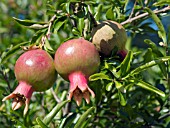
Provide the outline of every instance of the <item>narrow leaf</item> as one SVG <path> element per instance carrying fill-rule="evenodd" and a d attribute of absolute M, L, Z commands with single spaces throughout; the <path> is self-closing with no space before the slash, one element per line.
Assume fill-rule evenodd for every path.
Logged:
<path fill-rule="evenodd" d="M 116 81 L 114 81 L 115 83 L 116 88 L 119 89 L 123 86 L 120 82 Z"/>
<path fill-rule="evenodd" d="M 150 40 L 146 39 L 145 42 L 146 43 L 149 45 L 152 50 L 152 51 L 156 57 L 162 57 L 165 55 L 162 54 L 158 48 L 158 47 L 155 43 Z M 165 63 L 162 63 L 158 64 L 162 72 L 165 77 L 167 76 L 167 72 L 166 65 Z"/>
<path fill-rule="evenodd" d="M 166 0 L 160 0 L 156 2 L 152 5 L 157 6 L 161 6 L 170 5 L 170 1 Z"/>
<path fill-rule="evenodd" d="M 159 51 L 158 47 L 155 43 L 148 39 L 145 39 L 144 41 L 152 50 L 155 54 L 157 54 L 158 57 L 163 57 L 163 54 Z"/>
<path fill-rule="evenodd" d="M 62 108 L 66 103 L 70 102 L 70 100 L 66 100 L 64 101 L 63 101 L 57 104 L 48 115 L 46 115 L 43 121 L 47 126 L 55 116 Z"/>
<path fill-rule="evenodd" d="M 72 113 L 74 114 L 69 115 L 65 118 L 63 119 L 59 126 L 59 128 L 70 128 L 73 123 L 73 122 L 75 119 L 77 114 L 76 113 Z"/>
<path fill-rule="evenodd" d="M 16 45 L 13 47 L 8 51 L 3 53 L 1 57 L 0 63 L 4 63 L 4 61 L 6 61 L 8 59 L 19 50 L 21 50 L 20 46 L 26 45 L 27 44 L 31 42 L 24 42 L 22 43 L 21 43 L 17 45 Z"/>
<path fill-rule="evenodd" d="M 114 15 L 112 7 L 108 9 L 106 13 L 106 18 L 110 20 L 112 20 L 114 17 Z"/>
<path fill-rule="evenodd" d="M 150 84 L 140 80 L 138 81 L 134 81 L 135 83 L 134 84 L 148 90 L 156 93 L 160 95 L 161 96 L 165 97 L 165 93 L 162 91 L 158 89 Z"/>
<path fill-rule="evenodd" d="M 82 37 L 82 33 L 84 28 L 85 23 L 84 22 L 84 18 L 79 18 L 78 23 L 78 29 L 80 32 L 80 33 Z"/>
<path fill-rule="evenodd" d="M 161 57 L 156 59 L 144 64 L 145 65 L 142 65 L 137 68 L 133 70 L 128 74 L 124 77 L 121 79 L 125 79 L 131 76 L 139 73 L 151 67 L 161 63 L 164 62 L 168 61 L 169 59 L 170 61 L 170 56 L 165 56 L 167 57 Z"/>
<path fill-rule="evenodd" d="M 41 120 L 38 116 L 36 119 L 36 120 L 38 124 L 39 124 L 41 128 L 48 128 Z"/>
<path fill-rule="evenodd" d="M 126 101 L 122 93 L 118 90 L 118 92 L 120 103 L 122 106 L 125 106 L 127 102 Z"/>
<path fill-rule="evenodd" d="M 64 22 L 65 24 L 67 20 L 63 20 L 65 21 L 56 21 L 57 23 L 55 25 L 54 30 L 57 32 L 64 24 Z"/>
<path fill-rule="evenodd" d="M 159 31 L 158 33 L 160 37 L 161 38 L 162 38 L 164 44 L 165 42 L 166 46 L 167 44 L 166 32 L 163 25 L 161 21 L 158 17 L 151 9 L 147 8 L 144 9 L 150 14 L 150 15 L 156 24 L 159 29 L 160 33 Z"/>
<path fill-rule="evenodd" d="M 77 30 L 78 29 L 74 27 L 72 30 L 72 33 L 75 35 L 80 36 L 82 34 Z"/>
<path fill-rule="evenodd" d="M 28 20 L 23 20 L 13 17 L 14 20 L 20 24 L 24 26 L 25 26 L 29 27 L 33 25 L 33 26 L 36 25 L 34 26 L 41 25 L 43 26 L 44 24 L 47 28 L 46 24 L 48 23 L 44 22 L 40 22 Z"/>
<path fill-rule="evenodd" d="M 96 14 L 95 13 L 94 17 L 96 20 L 97 21 L 101 20 L 100 19 L 101 12 L 102 10 L 102 6 L 104 5 L 100 4 L 99 3 L 98 9 L 97 7 Z"/>
<path fill-rule="evenodd" d="M 106 85 L 106 90 L 109 91 L 112 89 L 113 83 L 114 82 L 111 82 Z"/>
<path fill-rule="evenodd" d="M 130 50 L 121 64 L 120 63 L 120 68 L 119 73 L 118 71 L 119 76 L 124 76 L 125 75 L 129 72 L 130 68 L 130 64 L 132 60 L 133 56 L 133 52 L 131 51 Z"/>
<path fill-rule="evenodd" d="M 31 43 L 29 44 L 35 44 L 38 39 L 45 33 L 45 30 L 40 30 L 36 32 L 31 39 Z"/>
<path fill-rule="evenodd" d="M 89 114 L 93 112 L 95 108 L 96 107 L 93 107 L 89 108 L 85 113 L 84 111 L 83 115 L 81 115 L 76 124 L 74 128 L 81 128 L 81 127 L 87 118 Z"/>
<path fill-rule="evenodd" d="M 103 79 L 108 80 L 112 81 L 110 80 L 112 80 L 109 76 L 104 74 L 105 73 L 97 73 L 95 74 L 94 74 L 89 77 L 89 81 L 94 81 Z"/>

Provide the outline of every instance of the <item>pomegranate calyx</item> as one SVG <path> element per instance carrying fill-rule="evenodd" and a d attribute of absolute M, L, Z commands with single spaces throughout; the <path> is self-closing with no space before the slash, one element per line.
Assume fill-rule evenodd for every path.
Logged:
<path fill-rule="evenodd" d="M 2 99 L 2 101 L 8 100 L 9 99 L 13 99 L 12 108 L 13 110 L 17 110 L 18 109 L 24 104 L 25 104 L 24 112 L 24 116 L 27 112 L 29 107 L 27 106 L 29 106 L 29 102 L 33 92 L 34 92 L 34 91 L 31 85 L 30 85 L 25 82 L 20 82 L 19 84 L 13 92 L 7 96 Z"/>
<path fill-rule="evenodd" d="M 83 73 L 79 72 L 74 72 L 69 75 L 70 84 L 70 88 L 69 95 L 68 99 L 71 100 L 72 96 L 73 96 L 78 106 L 80 106 L 82 101 L 82 98 L 84 98 L 89 105 L 90 101 L 90 93 L 94 99 L 95 95 L 93 91 L 88 87 L 87 83 L 87 79 L 84 75 Z"/>

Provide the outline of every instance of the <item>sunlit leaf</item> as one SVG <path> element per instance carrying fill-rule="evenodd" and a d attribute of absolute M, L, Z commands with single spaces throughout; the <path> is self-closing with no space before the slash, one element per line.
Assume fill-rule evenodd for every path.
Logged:
<path fill-rule="evenodd" d="M 120 103 L 122 106 L 125 106 L 127 103 L 122 93 L 118 90 L 118 92 Z"/>
<path fill-rule="evenodd" d="M 63 21 L 57 20 L 54 28 L 54 31 L 58 32 L 59 30 L 64 24 L 65 23 L 68 21 L 66 20 Z"/>
<path fill-rule="evenodd" d="M 109 76 L 103 73 L 98 73 L 91 75 L 89 78 L 90 81 L 102 80 L 103 79 L 108 80 L 112 80 Z"/>
<path fill-rule="evenodd" d="M 147 56 L 146 54 L 146 57 L 152 56 L 152 58 L 154 53 L 154 56 L 159 57 L 163 57 L 164 56 L 160 51 L 158 48 L 158 47 L 155 43 L 150 40 L 146 39 L 145 41 L 144 39 L 145 43 L 147 43 L 149 45 L 152 50 L 153 53 L 151 54 L 152 53 L 147 53 L 150 55 Z M 165 77 L 167 76 L 167 71 L 166 67 L 167 67 L 165 63 L 161 63 L 157 65 L 160 67 L 160 68 L 162 72 Z"/>
<path fill-rule="evenodd" d="M 82 35 L 85 23 L 84 22 L 84 18 L 79 18 L 78 23 L 78 30 L 80 31 L 81 37 Z"/>
<path fill-rule="evenodd" d="M 114 14 L 112 8 L 112 7 L 108 9 L 106 13 L 106 18 L 111 20 L 112 19 L 114 18 Z"/>
<path fill-rule="evenodd" d="M 59 126 L 59 128 L 68 128 L 72 126 L 73 124 L 74 119 L 75 120 L 77 114 L 76 113 L 72 113 L 74 114 L 69 115 L 65 118 L 64 118 Z"/>
<path fill-rule="evenodd" d="M 12 18 L 20 24 L 27 27 L 31 27 L 31 25 L 33 29 L 34 27 L 37 28 L 44 28 L 48 26 L 46 22 L 40 22 L 28 20 L 22 20 L 14 17 Z"/>
<path fill-rule="evenodd" d="M 131 51 L 129 51 L 122 63 L 120 65 L 120 69 L 118 73 L 119 73 L 119 76 L 123 76 L 127 74 L 128 73 L 130 69 L 130 65 L 133 57 L 133 52 Z"/>
<path fill-rule="evenodd" d="M 106 89 L 107 91 L 111 91 L 113 84 L 113 82 L 111 82 L 106 85 Z"/>
<path fill-rule="evenodd" d="M 170 56 L 165 56 L 167 57 L 161 57 L 156 59 L 144 64 L 145 65 L 142 65 L 133 70 L 129 72 L 129 75 L 128 73 L 125 77 L 121 78 L 124 79 L 136 74 L 137 74 L 151 67 L 159 64 L 163 62 L 169 61 L 170 60 Z"/>
<path fill-rule="evenodd" d="M 118 81 L 114 81 L 116 88 L 119 89 L 123 86 L 122 83 L 121 83 Z"/>
<path fill-rule="evenodd" d="M 36 120 L 40 127 L 43 128 L 48 128 L 41 120 L 38 116 L 36 119 Z"/>
<path fill-rule="evenodd" d="M 76 128 L 80 128 L 86 120 L 91 113 L 92 115 L 92 113 L 95 109 L 95 107 L 92 107 L 90 108 L 80 116 L 80 117 L 76 123 L 77 124 L 73 127 Z"/>
<path fill-rule="evenodd" d="M 145 8 L 145 9 L 150 15 L 155 22 L 159 29 L 158 35 L 159 33 L 160 38 L 162 38 L 164 44 L 165 43 L 167 46 L 166 32 L 163 25 L 161 21 L 158 17 L 151 9 L 147 8 Z"/>
<path fill-rule="evenodd" d="M 64 100 L 66 101 L 62 101 L 62 102 L 57 104 L 52 110 L 49 114 L 47 114 L 43 120 L 44 123 L 48 125 L 55 116 L 62 108 L 66 103 L 70 102 L 70 100 Z"/>
<path fill-rule="evenodd" d="M 156 93 L 160 95 L 161 96 L 165 97 L 165 93 L 162 91 L 153 86 L 152 85 L 141 80 L 136 80 L 134 81 L 135 83 L 134 84 L 148 90 Z"/>
<path fill-rule="evenodd" d="M 96 15 L 95 13 L 94 18 L 97 20 L 95 21 L 99 21 L 102 9 L 102 6 L 104 5 L 100 4 L 99 3 L 97 10 L 96 11 Z"/>
<path fill-rule="evenodd" d="M 152 5 L 157 6 L 161 6 L 170 5 L 170 1 L 166 0 L 159 0 Z"/>

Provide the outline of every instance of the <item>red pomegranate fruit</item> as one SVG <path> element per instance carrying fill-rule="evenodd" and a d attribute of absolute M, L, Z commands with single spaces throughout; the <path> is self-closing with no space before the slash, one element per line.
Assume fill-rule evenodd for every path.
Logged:
<path fill-rule="evenodd" d="M 19 108 L 24 104 L 25 104 L 24 113 L 25 115 L 28 110 L 28 106 L 33 92 L 36 91 L 41 92 L 39 91 L 44 91 L 50 88 L 54 83 L 56 79 L 56 72 L 53 59 L 52 58 L 46 51 L 39 49 L 35 49 L 37 50 L 31 50 L 26 52 L 20 56 L 16 62 L 14 69 L 15 74 L 16 78 L 19 82 L 19 84 L 13 92 L 9 95 L 3 98 L 3 101 L 13 98 L 12 109 L 15 110 Z"/>
<path fill-rule="evenodd" d="M 88 80 L 89 76 L 97 72 L 100 64 L 100 59 L 99 54 L 94 45 L 90 42 L 82 38 L 78 38 L 80 39 L 73 39 L 66 42 L 60 45 L 55 54 L 55 60 L 54 58 L 55 67 L 59 75 L 65 79 L 65 80 L 70 81 L 70 86 L 69 95 L 68 99 L 71 100 L 72 96 L 73 96 L 78 106 L 80 106 L 83 96 L 87 103 L 90 103 L 90 95 L 91 93 L 92 97 L 95 97 L 95 95 L 93 91 L 88 87 Z"/>
<path fill-rule="evenodd" d="M 114 21 L 106 20 L 108 21 L 103 21 L 97 25 L 97 26 L 93 28 L 92 33 L 92 43 L 96 46 L 97 50 L 105 56 L 109 56 L 114 48 L 116 46 L 118 49 L 118 53 L 116 53 L 120 56 L 121 60 L 122 58 L 123 60 L 127 53 L 125 46 L 127 39 L 127 35 L 125 30 L 123 26 L 120 24 Z"/>

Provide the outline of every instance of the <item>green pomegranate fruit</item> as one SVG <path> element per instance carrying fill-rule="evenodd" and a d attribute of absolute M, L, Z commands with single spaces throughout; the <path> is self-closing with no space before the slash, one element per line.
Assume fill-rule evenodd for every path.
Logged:
<path fill-rule="evenodd" d="M 92 33 L 92 42 L 96 47 L 99 52 L 106 56 L 109 56 L 116 45 L 118 49 L 118 54 L 119 54 L 123 57 L 125 57 L 127 52 L 126 48 L 125 50 L 125 46 L 127 39 L 127 37 L 126 32 L 123 26 L 120 24 L 114 21 L 111 21 L 107 20 L 109 21 L 104 21 L 100 23 L 95 27 L 93 28 Z"/>

